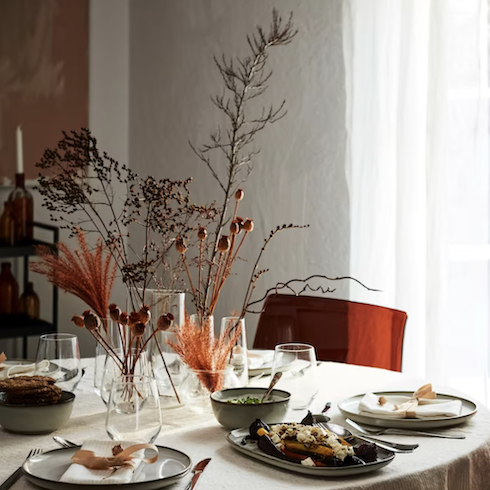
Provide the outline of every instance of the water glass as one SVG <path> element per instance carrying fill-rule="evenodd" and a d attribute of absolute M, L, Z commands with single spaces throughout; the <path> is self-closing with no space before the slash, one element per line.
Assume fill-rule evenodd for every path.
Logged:
<path fill-rule="evenodd" d="M 161 430 L 162 424 L 159 395 L 155 379 L 147 376 L 124 375 L 113 378 L 111 388 L 106 418 L 106 430 L 111 439 L 119 441 L 129 440 L 144 443 L 151 443 L 156 439 Z"/>
<path fill-rule="evenodd" d="M 36 375 L 42 375 L 51 377 L 55 379 L 56 385 L 65 391 L 73 392 L 77 386 L 82 377 L 82 372 L 78 340 L 76 335 L 64 333 L 51 333 L 40 336 L 37 349 L 36 358 L 36 364 L 41 367 L 36 370 Z M 49 363 L 43 362 L 44 361 L 49 361 Z"/>
<path fill-rule="evenodd" d="M 307 409 L 318 392 L 318 385 L 316 355 L 314 347 L 308 344 L 296 343 L 288 343 L 284 344 L 280 344 L 275 347 L 272 369 L 272 377 L 277 372 L 282 372 L 282 376 L 276 386 L 291 393 L 290 408 L 294 410 L 300 410 Z"/>
<path fill-rule="evenodd" d="M 230 356 L 229 363 L 232 367 L 242 386 L 246 386 L 248 383 L 248 366 L 247 345 L 245 323 L 244 319 L 237 316 L 231 316 L 222 318 L 220 336 L 223 336 L 227 329 L 231 329 L 231 333 L 233 336 L 234 329 L 240 327 L 241 331 L 236 343 L 232 349 Z"/>

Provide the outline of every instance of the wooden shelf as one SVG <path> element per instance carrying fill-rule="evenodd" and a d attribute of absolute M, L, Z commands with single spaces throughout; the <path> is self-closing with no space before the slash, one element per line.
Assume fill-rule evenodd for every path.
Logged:
<path fill-rule="evenodd" d="M 40 335 L 44 333 L 53 333 L 57 331 L 56 325 L 41 319 L 32 319 L 26 315 L 18 314 L 0 314 L 0 339 L 5 338 L 9 338 L 24 337 L 34 335 Z"/>

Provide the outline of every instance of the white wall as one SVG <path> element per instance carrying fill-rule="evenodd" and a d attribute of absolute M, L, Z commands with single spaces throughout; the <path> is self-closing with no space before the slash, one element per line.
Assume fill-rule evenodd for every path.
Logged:
<path fill-rule="evenodd" d="M 210 96 L 221 93 L 222 85 L 212 56 L 247 54 L 246 34 L 254 31 L 256 25 L 269 26 L 273 7 L 279 7 L 284 18 L 294 11 L 294 21 L 299 33 L 291 45 L 270 50 L 270 66 L 274 71 L 263 103 L 287 101 L 288 116 L 262 132 L 255 144 L 262 149 L 256 160 L 255 169 L 245 186 L 246 196 L 241 214 L 254 219 L 256 227 L 242 254 L 250 262 L 239 262 L 222 295 L 216 316 L 220 317 L 240 308 L 253 261 L 269 230 L 282 223 L 311 224 L 309 230 L 282 231 L 270 244 L 263 265 L 272 271 L 262 279 L 260 291 L 286 280 L 321 273 L 333 276 L 349 274 L 349 207 L 344 172 L 345 133 L 344 124 L 345 104 L 341 22 L 342 0 L 284 0 L 280 2 L 267 0 L 165 0 L 145 0 L 144 2 L 132 1 L 130 7 L 130 160 L 132 168 L 140 174 L 174 178 L 194 177 L 193 198 L 198 203 L 222 198 L 208 169 L 192 152 L 187 141 L 198 144 L 208 141 L 209 130 L 214 129 L 220 115 L 210 101 Z M 249 345 L 254 337 L 256 317 L 246 317 Z M 347 297 L 348 284 L 336 283 L 338 297 Z"/>

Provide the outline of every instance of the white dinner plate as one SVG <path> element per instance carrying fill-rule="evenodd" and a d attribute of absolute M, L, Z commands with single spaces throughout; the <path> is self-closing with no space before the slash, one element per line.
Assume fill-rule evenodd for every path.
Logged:
<path fill-rule="evenodd" d="M 23 472 L 29 481 L 48 490 L 63 490 L 75 488 L 81 490 L 100 490 L 105 487 L 114 486 L 113 484 L 78 484 L 58 481 L 63 474 L 72 463 L 71 458 L 80 448 L 57 449 L 30 458 L 23 464 Z M 153 464 L 140 463 L 144 466 L 136 470 L 135 480 L 125 484 L 115 485 L 126 490 L 154 490 L 172 484 L 189 472 L 191 465 L 191 459 L 183 452 L 167 447 L 157 446 L 159 453 L 159 459 Z"/>
<path fill-rule="evenodd" d="M 371 472 L 379 469 L 389 464 L 395 457 L 394 453 L 378 447 L 378 459 L 373 462 L 367 463 L 363 465 L 356 465 L 341 467 L 311 467 L 279 459 L 262 452 L 257 446 L 256 442 L 248 439 L 243 439 L 250 433 L 248 428 L 234 429 L 227 435 L 227 439 L 232 445 L 236 449 L 246 455 L 271 465 L 294 472 L 311 475 L 319 477 L 338 477 L 354 475 Z"/>
<path fill-rule="evenodd" d="M 265 350 L 257 349 L 255 350 L 248 350 L 248 370 L 249 376 L 255 376 L 264 373 L 264 375 L 270 375 L 271 373 L 273 358 L 274 354 L 274 350 Z"/>
<path fill-rule="evenodd" d="M 437 393 L 437 399 L 449 401 L 459 400 L 463 403 L 460 415 L 456 416 L 444 416 L 420 419 L 396 418 L 384 417 L 378 414 L 361 413 L 359 410 L 359 402 L 364 397 L 363 393 L 343 400 L 338 403 L 338 408 L 344 416 L 362 424 L 389 428 L 414 429 L 427 429 L 454 426 L 465 422 L 477 412 L 477 404 L 471 401 L 457 396 L 442 394 Z M 375 394 L 381 396 L 412 396 L 414 392 L 404 391 L 387 391 L 385 392 L 376 392 Z"/>

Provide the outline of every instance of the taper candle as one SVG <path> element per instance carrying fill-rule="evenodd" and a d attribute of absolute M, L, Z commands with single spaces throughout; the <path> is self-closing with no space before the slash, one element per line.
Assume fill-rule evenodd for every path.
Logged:
<path fill-rule="evenodd" d="M 16 173 L 18 174 L 22 174 L 23 172 L 23 145 L 22 130 L 20 125 L 19 127 L 18 125 L 16 134 L 17 150 L 17 168 Z"/>

